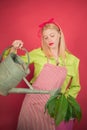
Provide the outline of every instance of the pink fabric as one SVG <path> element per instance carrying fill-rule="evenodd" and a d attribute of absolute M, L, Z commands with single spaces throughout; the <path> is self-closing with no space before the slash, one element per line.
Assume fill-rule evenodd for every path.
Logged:
<path fill-rule="evenodd" d="M 33 84 L 34 88 L 39 89 L 46 90 L 50 90 L 54 89 L 59 88 L 61 87 L 66 77 L 67 72 L 65 67 L 57 66 L 53 65 L 48 63 L 49 64 L 45 64 L 43 68 L 35 82 Z"/>
<path fill-rule="evenodd" d="M 72 130 L 73 128 L 74 120 L 70 120 L 69 122 L 65 122 L 63 121 L 60 125 L 56 127 L 56 130 Z"/>
<path fill-rule="evenodd" d="M 42 28 L 47 24 L 54 23 L 55 25 L 54 20 L 54 18 L 49 19 L 48 21 L 44 22 L 43 23 L 38 26 Z"/>
<path fill-rule="evenodd" d="M 25 97 L 24 101 L 23 102 L 19 118 L 17 130 L 55 130 L 55 124 L 53 118 L 50 118 L 49 114 L 45 113 L 44 112 L 45 105 L 49 97 L 49 95 L 47 94 L 27 94 Z M 66 76 L 66 69 L 62 67 L 56 66 L 49 64 L 45 64 L 43 69 L 40 74 L 38 79 L 34 82 L 33 87 L 39 90 L 41 89 L 42 90 L 50 90 L 60 88 L 62 84 L 63 83 Z M 65 129 L 60 129 L 63 130 Z"/>
<path fill-rule="evenodd" d="M 42 95 L 42 97 L 39 93 L 38 95 L 36 94 L 37 95 L 33 94 L 31 95 L 27 94 L 25 97 L 22 107 L 19 118 L 18 126 L 17 130 L 55 130 L 55 127 L 54 120 L 50 118 L 50 116 L 46 113 L 44 113 L 44 109 L 46 101 L 47 101 L 48 97 Z"/>

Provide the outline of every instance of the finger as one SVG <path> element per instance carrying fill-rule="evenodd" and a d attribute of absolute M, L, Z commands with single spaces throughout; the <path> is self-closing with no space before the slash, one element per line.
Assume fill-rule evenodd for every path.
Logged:
<path fill-rule="evenodd" d="M 16 48 L 17 49 L 22 47 L 23 46 L 23 42 L 20 40 L 15 40 L 12 44 L 14 48 Z"/>
<path fill-rule="evenodd" d="M 19 44 L 19 48 L 20 50 L 23 46 L 23 44 Z"/>
<path fill-rule="evenodd" d="M 24 43 L 21 41 L 19 45 L 20 50 L 22 48 Z"/>

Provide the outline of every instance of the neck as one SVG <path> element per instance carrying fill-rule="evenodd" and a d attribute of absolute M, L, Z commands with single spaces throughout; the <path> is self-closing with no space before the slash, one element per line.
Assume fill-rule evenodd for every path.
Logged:
<path fill-rule="evenodd" d="M 51 49 L 52 54 L 56 61 L 56 65 L 59 65 L 59 61 L 58 54 L 58 49 L 52 48 L 54 49 Z"/>
<path fill-rule="evenodd" d="M 51 51 L 53 56 L 57 61 L 58 57 L 58 49 L 54 48 L 51 49 Z"/>

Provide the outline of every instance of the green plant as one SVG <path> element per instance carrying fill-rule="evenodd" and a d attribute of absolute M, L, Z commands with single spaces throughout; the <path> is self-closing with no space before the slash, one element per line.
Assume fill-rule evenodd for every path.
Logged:
<path fill-rule="evenodd" d="M 45 112 L 47 111 L 50 116 L 50 117 L 54 118 L 55 124 L 58 125 L 63 121 L 67 122 L 72 118 L 74 118 L 78 120 L 79 121 L 81 120 L 82 114 L 80 106 L 76 100 L 76 99 L 71 96 L 70 95 L 66 97 L 65 94 L 64 94 L 60 92 L 59 92 L 57 93 L 56 93 L 48 99 L 48 100 L 45 106 Z"/>

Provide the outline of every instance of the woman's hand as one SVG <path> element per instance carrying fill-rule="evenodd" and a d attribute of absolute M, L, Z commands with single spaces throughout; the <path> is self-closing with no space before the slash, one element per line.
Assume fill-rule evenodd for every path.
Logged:
<path fill-rule="evenodd" d="M 20 49 L 22 48 L 24 43 L 23 42 L 22 40 L 17 40 L 13 41 L 12 45 L 14 49 L 17 49 L 15 50 Z"/>
<path fill-rule="evenodd" d="M 22 40 L 16 40 L 12 42 L 12 46 L 10 52 L 11 53 L 12 52 L 17 53 L 17 49 L 21 49 L 22 48 L 24 43 L 23 42 Z"/>

